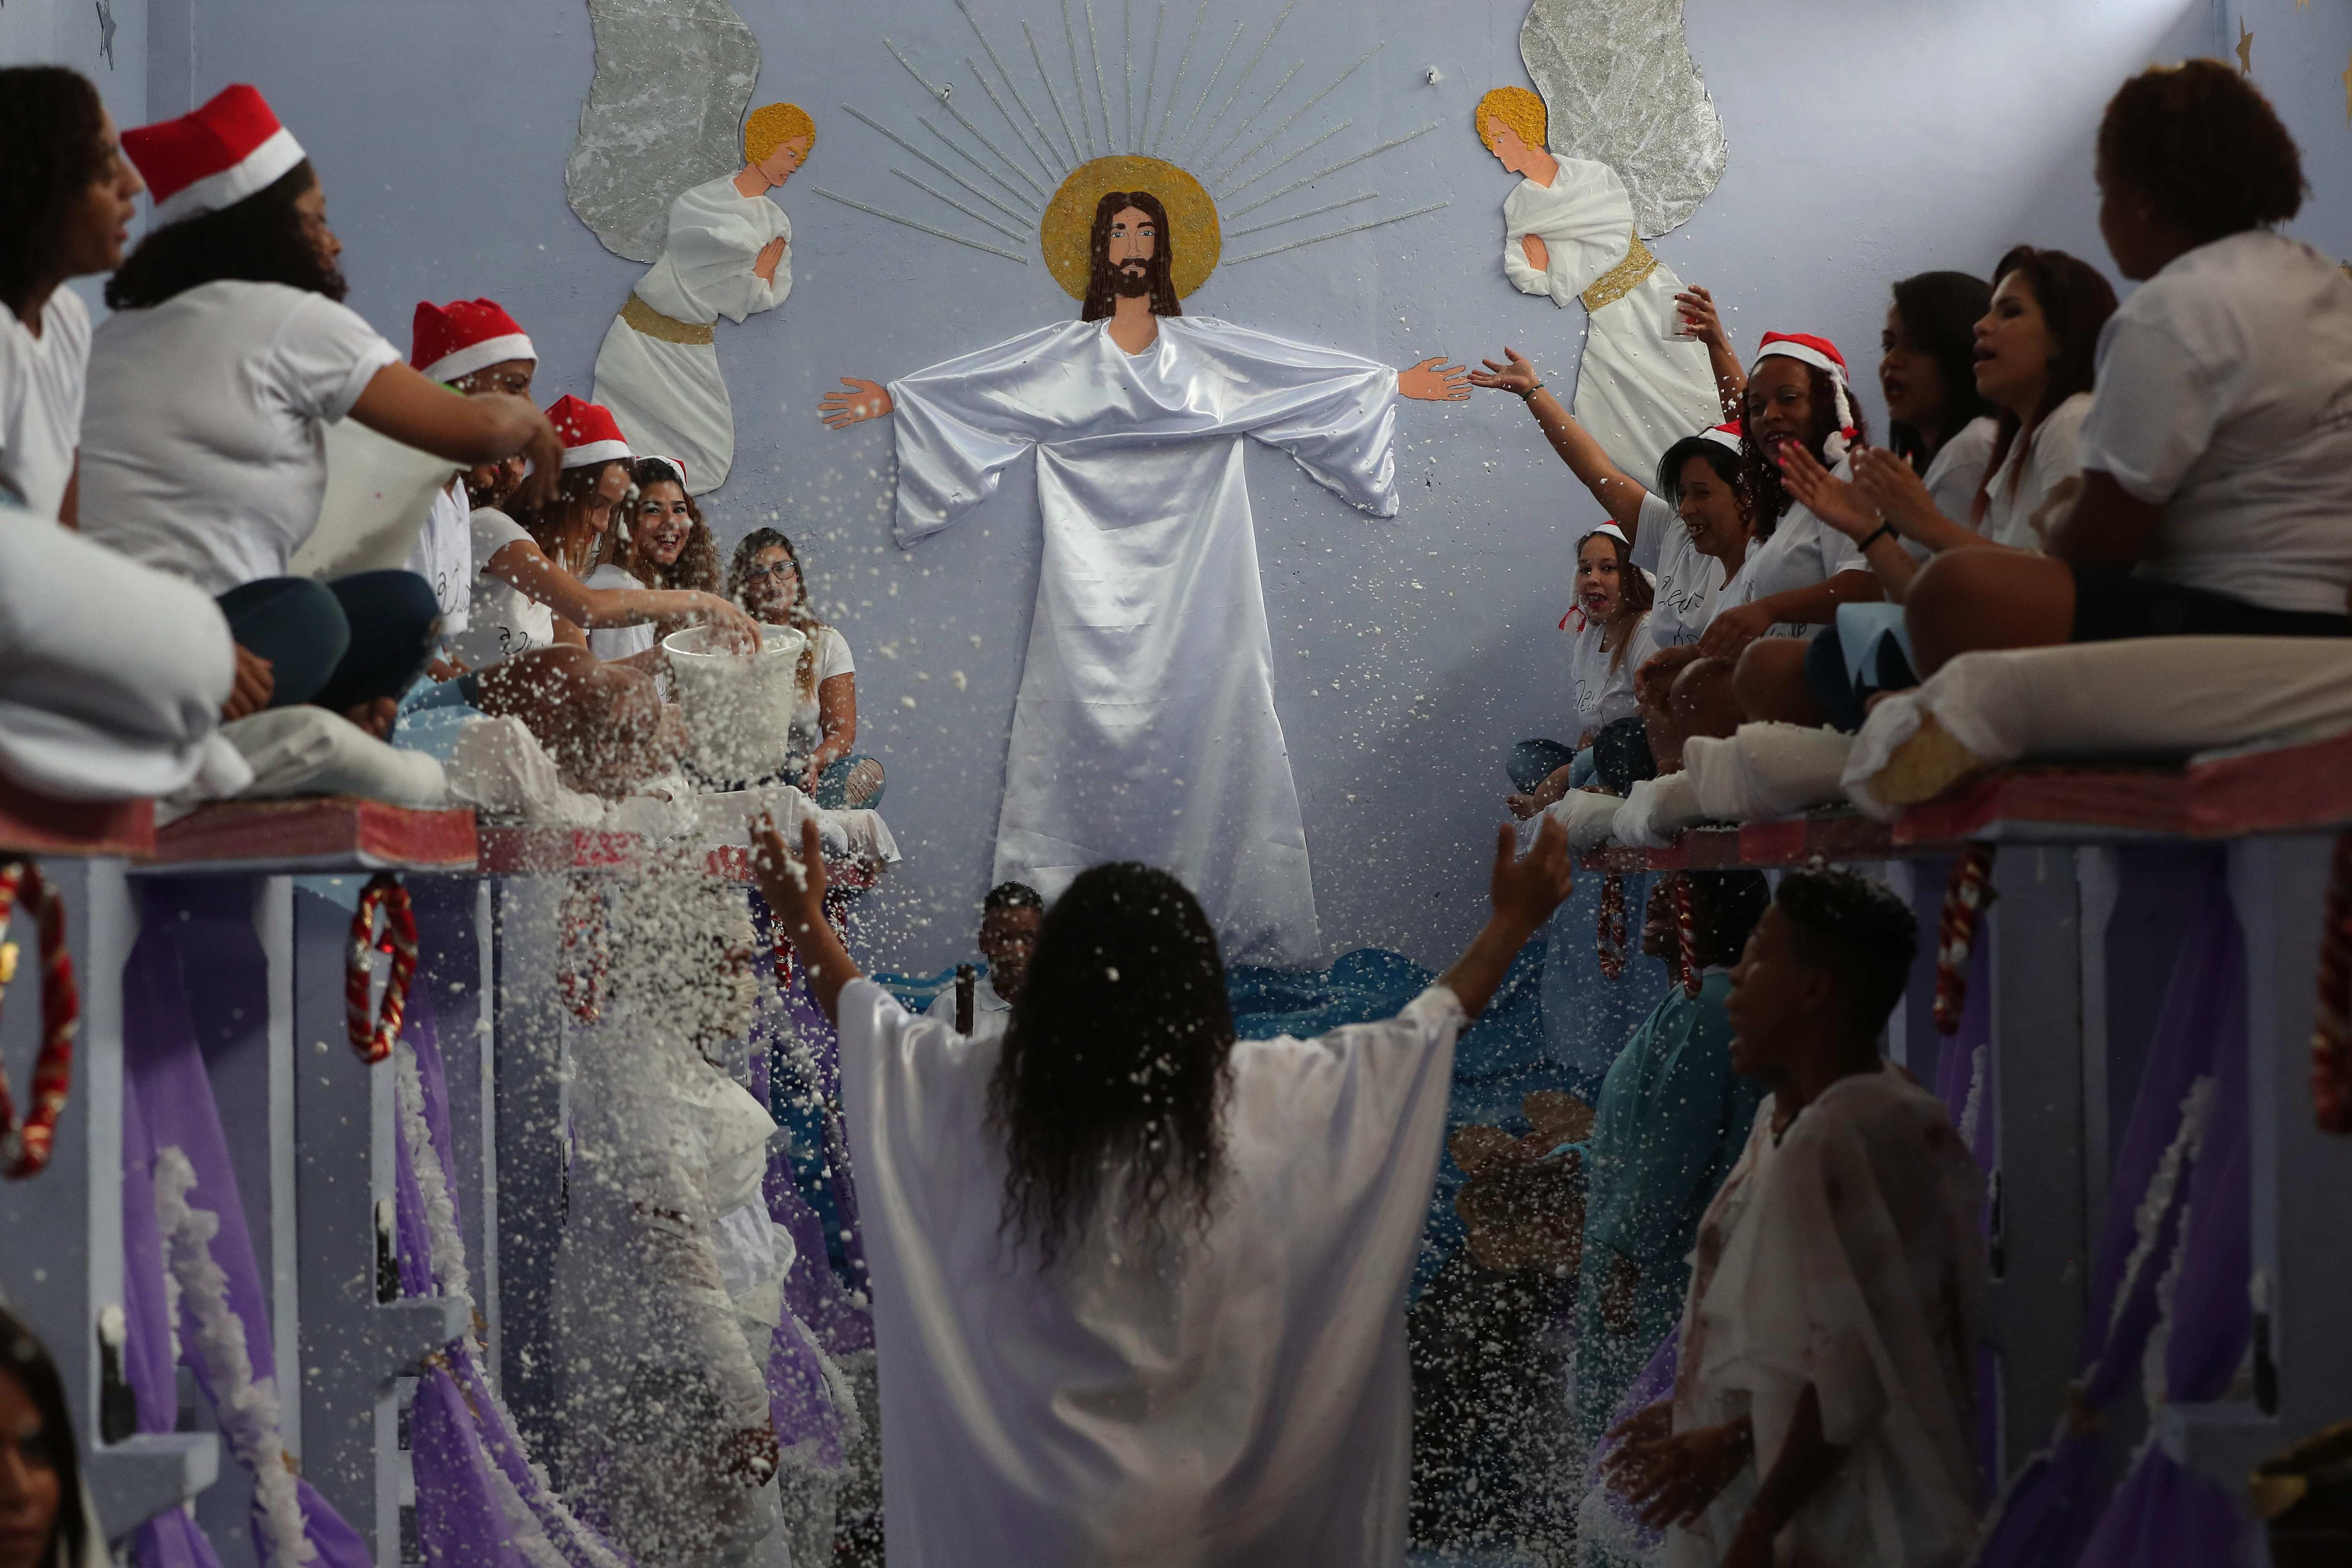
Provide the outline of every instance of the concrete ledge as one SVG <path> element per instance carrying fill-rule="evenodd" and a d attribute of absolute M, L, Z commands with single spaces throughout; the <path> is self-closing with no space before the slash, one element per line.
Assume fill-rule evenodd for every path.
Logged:
<path fill-rule="evenodd" d="M 86 1455 L 84 1474 L 108 1539 L 120 1540 L 156 1515 L 192 1500 L 217 1480 L 220 1460 L 219 1437 L 214 1433 L 138 1434 L 121 1443 L 98 1447 Z"/>

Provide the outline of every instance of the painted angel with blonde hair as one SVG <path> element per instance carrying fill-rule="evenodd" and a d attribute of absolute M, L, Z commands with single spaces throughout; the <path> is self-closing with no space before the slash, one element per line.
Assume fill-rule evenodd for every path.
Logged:
<path fill-rule="evenodd" d="M 772 196 L 809 157 L 816 136 L 813 118 L 797 105 L 779 101 L 752 110 L 743 121 L 741 170 L 690 187 L 670 202 L 663 251 L 636 286 L 608 331 L 595 365 L 595 399 L 612 412 L 635 451 L 662 453 L 682 459 L 693 493 L 707 493 L 725 483 L 735 450 L 732 411 L 715 346 L 715 323 L 721 314 L 734 322 L 780 305 L 791 291 L 790 220 Z"/>

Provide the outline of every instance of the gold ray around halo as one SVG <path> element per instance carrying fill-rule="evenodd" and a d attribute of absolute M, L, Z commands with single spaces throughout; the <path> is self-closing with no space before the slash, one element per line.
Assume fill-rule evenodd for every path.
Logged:
<path fill-rule="evenodd" d="M 1178 166 L 1155 157 L 1120 154 L 1094 158 L 1076 168 L 1052 195 L 1040 222 L 1040 237 L 1045 262 L 1055 279 L 1075 299 L 1084 300 L 1090 271 L 1090 239 L 1095 212 L 1103 195 L 1111 191 L 1146 191 L 1157 196 L 1167 210 L 1173 246 L 1172 282 L 1179 298 L 1188 297 L 1213 274 L 1222 253 L 1222 235 L 1214 202 L 1197 179 Z"/>

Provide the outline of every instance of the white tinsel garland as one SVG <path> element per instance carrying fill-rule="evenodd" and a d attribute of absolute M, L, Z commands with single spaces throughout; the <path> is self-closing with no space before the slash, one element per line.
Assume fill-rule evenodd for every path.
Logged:
<path fill-rule="evenodd" d="M 2165 1217 L 2171 1209 L 2181 1181 L 2192 1167 L 2201 1141 L 2214 1090 L 2214 1079 L 2209 1074 L 2196 1079 L 2184 1097 L 2179 1125 L 2135 1211 L 2135 1246 L 2126 1261 L 2113 1300 L 2108 1333 L 2115 1332 L 2157 1248 Z M 2186 1230 L 2185 1212 L 2181 1230 Z"/>
<path fill-rule="evenodd" d="M 285 1463 L 280 1408 L 273 1380 L 255 1378 L 244 1322 L 228 1305 L 226 1275 L 212 1255 L 210 1247 L 221 1226 L 217 1215 L 188 1204 L 198 1177 L 183 1151 L 174 1145 L 159 1150 L 154 1171 L 156 1214 L 171 1276 L 196 1325 L 194 1352 L 201 1360 L 214 1394 L 216 1418 L 254 1485 L 254 1506 L 267 1568 L 292 1568 L 316 1560 L 318 1551 L 307 1535 L 296 1479 Z"/>
<path fill-rule="evenodd" d="M 394 1047 L 396 1112 L 411 1167 L 423 1199 L 431 1271 L 443 1296 L 465 1300 L 470 1313 L 473 1304 L 469 1275 L 453 1200 L 425 1115 L 422 1080 L 414 1048 L 403 1038 Z"/>
<path fill-rule="evenodd" d="M 1957 1131 L 1962 1145 L 1973 1155 L 1978 1124 L 1980 1115 L 1987 1065 L 1987 1047 L 1980 1044 L 1972 1050 L 1970 1061 L 1970 1080 Z"/>
<path fill-rule="evenodd" d="M 421 1073 L 412 1047 L 404 1038 L 395 1042 L 394 1070 L 396 1117 L 425 1205 L 430 1269 L 443 1296 L 472 1301 L 465 1249 L 445 1171 L 425 1114 Z M 549 1523 L 565 1534 L 579 1557 L 594 1568 L 626 1568 L 623 1562 L 578 1521 L 557 1498 L 543 1468 L 527 1456 L 525 1461 L 551 1517 L 541 1520 L 493 1458 L 488 1468 L 500 1506 L 516 1532 L 516 1545 L 536 1568 L 571 1568 L 571 1563 L 546 1533 Z M 520 1430 L 485 1377 L 475 1384 L 487 1395 L 508 1432 Z M 471 1331 L 459 1353 L 471 1353 Z"/>

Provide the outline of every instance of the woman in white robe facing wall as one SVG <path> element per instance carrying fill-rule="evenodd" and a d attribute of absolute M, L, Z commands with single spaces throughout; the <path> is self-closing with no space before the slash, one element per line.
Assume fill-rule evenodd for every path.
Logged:
<path fill-rule="evenodd" d="M 815 133 L 806 111 L 790 104 L 772 104 L 752 112 L 744 124 L 745 166 L 740 172 L 690 187 L 670 204 L 664 253 L 643 277 L 609 329 L 595 365 L 594 401 L 610 409 L 635 451 L 670 454 L 683 460 L 693 493 L 707 493 L 725 484 L 735 449 L 731 404 L 719 363 L 713 327 L 720 315 L 735 322 L 782 304 L 791 291 L 790 221 L 770 197 L 808 157 Z"/>
<path fill-rule="evenodd" d="M 1050 910 L 1007 1030 L 978 1039 L 908 1012 L 856 968 L 824 920 L 824 871 L 814 820 L 793 857 L 769 824 L 755 828 L 755 876 L 841 1037 L 842 1089 L 872 1276 L 881 1394 L 887 1535 L 893 1568 L 963 1564 L 1394 1565 L 1403 1563 L 1411 1417 L 1402 1303 L 1439 1155 L 1454 1039 L 1570 885 L 1564 830 L 1547 821 L 1529 857 L 1514 859 L 1510 829 L 1498 833 L 1489 924 L 1443 978 L 1391 1020 L 1344 1027 L 1314 1040 L 1235 1041 L 1217 941 L 1197 901 L 1168 874 L 1129 862 L 1085 871 Z"/>
<path fill-rule="evenodd" d="M 1719 336 L 1707 307 L 1686 327 L 1682 281 L 1640 240 L 1626 184 L 1603 163 L 1556 156 L 1544 149 L 1544 106 L 1532 92 L 1507 87 L 1486 94 L 1476 110 L 1481 138 L 1507 169 L 1524 176 L 1505 202 L 1504 271 L 1515 288 L 1564 307 L 1580 299 L 1591 315 L 1572 407 L 1575 417 L 1612 458 L 1636 473 L 1651 473 L 1669 446 L 1725 418 L 1717 375 L 1728 370 L 1736 391 L 1738 367 L 1723 342 L 1723 368 L 1710 363 L 1715 343 L 1701 342 L 1696 331 Z"/>

